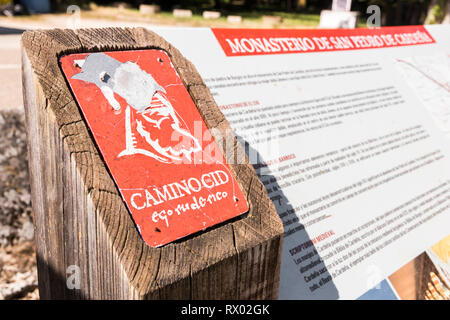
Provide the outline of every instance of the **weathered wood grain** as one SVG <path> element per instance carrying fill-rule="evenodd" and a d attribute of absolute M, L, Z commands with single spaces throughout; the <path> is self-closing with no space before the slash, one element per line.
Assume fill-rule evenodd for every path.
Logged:
<path fill-rule="evenodd" d="M 279 278 L 283 226 L 263 186 L 245 157 L 245 163 L 236 164 L 232 150 L 244 154 L 234 135 L 228 136 L 229 146 L 223 150 L 239 183 L 247 193 L 250 210 L 246 216 L 160 248 L 151 248 L 142 241 L 114 183 L 102 160 L 58 65 L 58 57 L 71 53 L 152 48 L 161 49 L 167 52 L 205 122 L 215 136 L 230 134 L 229 125 L 194 66 L 182 56 L 178 50 L 154 33 L 142 28 L 130 29 L 108 28 L 79 30 L 54 30 L 25 32 L 22 38 L 23 54 L 23 83 L 29 150 L 29 158 L 38 262 L 39 288 L 42 299 L 273 299 L 277 297 Z M 68 266 L 78 266 L 81 273 L 80 289 L 68 289 Z"/>

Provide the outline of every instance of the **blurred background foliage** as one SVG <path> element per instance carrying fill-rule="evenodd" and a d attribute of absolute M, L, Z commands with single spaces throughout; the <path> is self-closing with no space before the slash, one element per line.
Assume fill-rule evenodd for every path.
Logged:
<path fill-rule="evenodd" d="M 306 14 L 319 14 L 321 10 L 331 8 L 332 0 L 155 0 L 151 1 L 139 0 L 124 0 L 120 1 L 100 0 L 51 0 L 52 7 L 54 11 L 65 11 L 68 5 L 76 4 L 85 9 L 89 9 L 90 3 L 95 2 L 95 4 L 105 6 L 119 3 L 124 3 L 128 5 L 132 8 L 138 8 L 140 4 L 156 4 L 160 6 L 163 11 L 170 11 L 175 8 L 180 8 L 191 9 L 194 14 L 200 14 L 204 10 L 219 10 L 224 14 L 238 14 L 244 17 L 256 17 L 266 14 L 280 14 L 284 12 L 286 14 L 301 13 Z M 450 13 L 450 0 L 352 0 L 352 10 L 360 12 L 360 18 L 365 19 L 368 15 L 366 12 L 368 6 L 373 5 L 377 5 L 380 7 L 382 16 L 382 25 L 409 25 L 429 23 L 441 23 Z M 9 0 L 0 0 L 0 4 L 11 1 Z"/>

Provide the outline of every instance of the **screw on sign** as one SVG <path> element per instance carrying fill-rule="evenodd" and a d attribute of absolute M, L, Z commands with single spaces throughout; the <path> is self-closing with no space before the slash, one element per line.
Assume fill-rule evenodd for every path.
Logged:
<path fill-rule="evenodd" d="M 144 241 L 152 247 L 158 247 L 207 228 L 247 212 L 249 208 L 246 198 L 223 156 L 171 62 L 167 53 L 161 50 L 134 50 L 97 53 L 72 54 L 61 57 L 60 62 L 62 69 L 100 151 Z"/>

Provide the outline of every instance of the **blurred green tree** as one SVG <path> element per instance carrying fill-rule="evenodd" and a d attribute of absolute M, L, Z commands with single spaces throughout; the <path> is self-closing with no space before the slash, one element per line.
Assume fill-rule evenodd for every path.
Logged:
<path fill-rule="evenodd" d="M 235 12 L 243 14 L 257 13 L 262 14 L 282 11 L 287 12 L 318 13 L 322 10 L 331 8 L 332 0 L 51 0 L 54 8 L 62 11 L 66 9 L 68 5 L 75 4 L 86 7 L 90 1 L 100 4 L 110 4 L 114 2 L 127 2 L 136 8 L 142 3 L 152 3 L 160 5 L 162 10 L 169 11 L 176 7 L 192 9 L 195 13 L 200 13 L 204 10 L 210 9 L 219 10 L 226 14 L 227 13 Z M 382 25 L 405 25 L 429 23 L 439 23 L 446 19 L 450 19 L 450 0 L 352 0 L 352 11 L 360 11 L 360 16 L 363 21 L 367 15 L 366 11 L 368 6 L 373 5 L 377 5 L 380 7 L 382 16 Z"/>

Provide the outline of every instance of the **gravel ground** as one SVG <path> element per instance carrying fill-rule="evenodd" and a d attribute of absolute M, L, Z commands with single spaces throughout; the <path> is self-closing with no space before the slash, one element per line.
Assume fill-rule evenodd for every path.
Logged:
<path fill-rule="evenodd" d="M 26 241 L 17 244 L 0 247 L 0 300 L 18 299 L 33 300 L 39 299 L 39 295 L 37 287 L 37 276 L 35 252 L 33 241 Z"/>
<path fill-rule="evenodd" d="M 35 251 L 33 242 L 34 230 L 32 220 L 31 200 L 27 162 L 27 152 L 25 128 L 23 111 L 15 110 L 0 110 L 0 299 L 38 299 Z"/>

